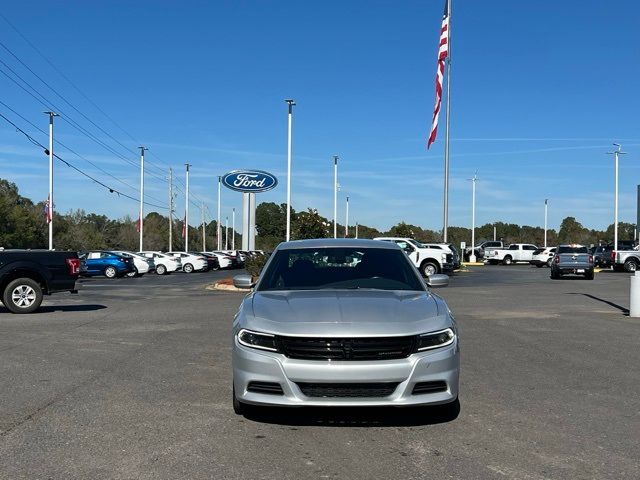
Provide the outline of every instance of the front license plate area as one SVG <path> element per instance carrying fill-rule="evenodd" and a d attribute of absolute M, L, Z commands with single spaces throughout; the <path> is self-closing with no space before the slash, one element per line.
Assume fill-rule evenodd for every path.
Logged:
<path fill-rule="evenodd" d="M 576 273 L 585 273 L 585 270 L 583 269 L 578 269 L 577 268 Z"/>

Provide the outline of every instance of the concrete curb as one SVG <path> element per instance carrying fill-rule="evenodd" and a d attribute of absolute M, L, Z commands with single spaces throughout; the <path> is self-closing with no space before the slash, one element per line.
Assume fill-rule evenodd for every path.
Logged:
<path fill-rule="evenodd" d="M 469 266 L 483 266 L 486 264 L 482 262 L 463 262 L 462 265 L 466 267 Z"/>

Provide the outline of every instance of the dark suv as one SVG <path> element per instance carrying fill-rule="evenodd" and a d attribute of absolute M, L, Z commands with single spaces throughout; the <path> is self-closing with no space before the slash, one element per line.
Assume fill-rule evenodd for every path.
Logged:
<path fill-rule="evenodd" d="M 605 245 L 599 245 L 594 248 L 593 252 L 594 262 L 594 266 L 601 268 L 610 268 L 613 264 L 612 258 L 611 254 L 613 250 L 613 246 Z"/>

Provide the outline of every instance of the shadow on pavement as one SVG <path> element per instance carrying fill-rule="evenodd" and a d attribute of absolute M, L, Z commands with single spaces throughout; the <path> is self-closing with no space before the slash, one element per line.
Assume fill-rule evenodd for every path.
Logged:
<path fill-rule="evenodd" d="M 629 314 L 629 309 L 610 301 L 600 298 L 590 294 L 584 293 L 566 293 L 569 295 L 581 295 L 592 299 L 606 304 L 615 308 L 626 314 Z"/>
<path fill-rule="evenodd" d="M 445 423 L 455 420 L 460 412 L 460 403 L 457 401 L 447 405 L 416 407 L 336 407 L 332 408 L 312 407 L 287 408 L 279 407 L 260 407 L 250 406 L 244 415 L 248 420 L 264 423 L 293 426 L 353 427 L 382 427 L 421 426 Z"/>
<path fill-rule="evenodd" d="M 41 313 L 64 312 L 82 312 L 102 310 L 108 308 L 104 305 L 96 304 L 84 304 L 80 305 L 65 305 L 47 306 L 43 306 L 34 312 L 27 315 L 36 315 Z M 11 313 L 7 309 L 0 305 L 0 313 Z"/>

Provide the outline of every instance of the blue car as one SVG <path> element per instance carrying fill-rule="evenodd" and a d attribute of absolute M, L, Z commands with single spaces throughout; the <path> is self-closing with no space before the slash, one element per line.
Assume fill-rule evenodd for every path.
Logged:
<path fill-rule="evenodd" d="M 81 265 L 80 274 L 83 276 L 98 276 L 103 275 L 109 278 L 113 278 L 123 276 L 130 272 L 135 271 L 133 258 L 120 255 L 107 251 L 90 251 L 81 255 Z"/>

